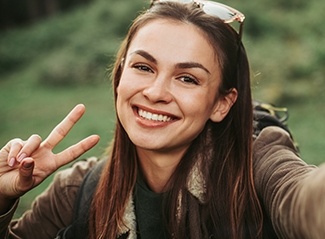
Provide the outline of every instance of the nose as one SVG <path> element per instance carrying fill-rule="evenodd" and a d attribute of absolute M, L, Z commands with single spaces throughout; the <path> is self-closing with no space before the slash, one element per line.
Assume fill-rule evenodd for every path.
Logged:
<path fill-rule="evenodd" d="M 154 79 L 147 85 L 143 91 L 143 95 L 150 101 L 154 103 L 159 103 L 157 102 L 164 103 L 168 103 L 172 101 L 173 97 L 173 95 L 171 91 L 171 80 L 166 77 L 161 77 L 159 76 Z"/>

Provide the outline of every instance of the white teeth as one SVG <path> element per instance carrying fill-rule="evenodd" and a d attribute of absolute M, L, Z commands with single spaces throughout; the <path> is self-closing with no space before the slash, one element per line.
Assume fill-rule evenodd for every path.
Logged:
<path fill-rule="evenodd" d="M 141 117 L 146 119 L 149 120 L 165 122 L 171 121 L 171 117 L 165 116 L 167 115 L 156 114 L 142 110 L 143 109 L 139 109 L 138 112 L 138 113 Z"/>

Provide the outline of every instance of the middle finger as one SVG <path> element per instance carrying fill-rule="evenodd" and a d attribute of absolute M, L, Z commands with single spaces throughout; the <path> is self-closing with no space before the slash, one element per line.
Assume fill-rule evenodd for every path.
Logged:
<path fill-rule="evenodd" d="M 85 111 L 85 106 L 82 104 L 78 104 L 80 105 L 75 106 L 65 118 L 57 125 L 43 142 L 42 145 L 43 146 L 49 149 L 53 149 L 69 132 L 72 128 L 82 116 L 83 115 Z"/>

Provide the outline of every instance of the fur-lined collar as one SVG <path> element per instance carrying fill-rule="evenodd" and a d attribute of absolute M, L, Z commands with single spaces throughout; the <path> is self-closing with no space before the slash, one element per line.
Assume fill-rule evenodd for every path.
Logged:
<path fill-rule="evenodd" d="M 204 203 L 205 202 L 206 184 L 201 171 L 199 165 L 198 165 L 200 161 L 198 161 L 198 162 L 192 169 L 188 177 L 188 182 L 187 187 L 188 191 L 202 203 Z M 129 233 L 127 239 L 136 239 L 137 237 L 137 232 L 136 234 L 137 228 L 135 210 L 134 204 L 133 195 L 131 195 L 128 200 L 127 203 L 123 218 L 124 225 L 123 226 L 119 228 L 119 236 Z M 181 202 L 180 198 L 179 198 L 179 202 Z M 179 209 L 181 205 L 179 203 Z"/>

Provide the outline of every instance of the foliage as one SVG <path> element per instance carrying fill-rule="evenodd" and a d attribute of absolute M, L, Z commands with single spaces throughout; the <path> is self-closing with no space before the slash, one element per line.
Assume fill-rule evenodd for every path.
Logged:
<path fill-rule="evenodd" d="M 0 40 L 0 74 L 5 76 L 9 74 L 14 71 L 21 70 L 31 67 L 36 70 L 34 80 L 42 85 L 55 86 L 61 86 L 87 84 L 96 84 L 105 77 L 105 70 L 107 65 L 114 56 L 119 42 L 131 21 L 143 4 L 141 1 L 131 4 L 131 1 L 108 1 L 98 0 L 95 3 L 82 7 L 70 14 L 61 14 L 49 20 L 26 29 L 5 33 Z M 5 80 L 4 76 L 0 79 Z"/>

